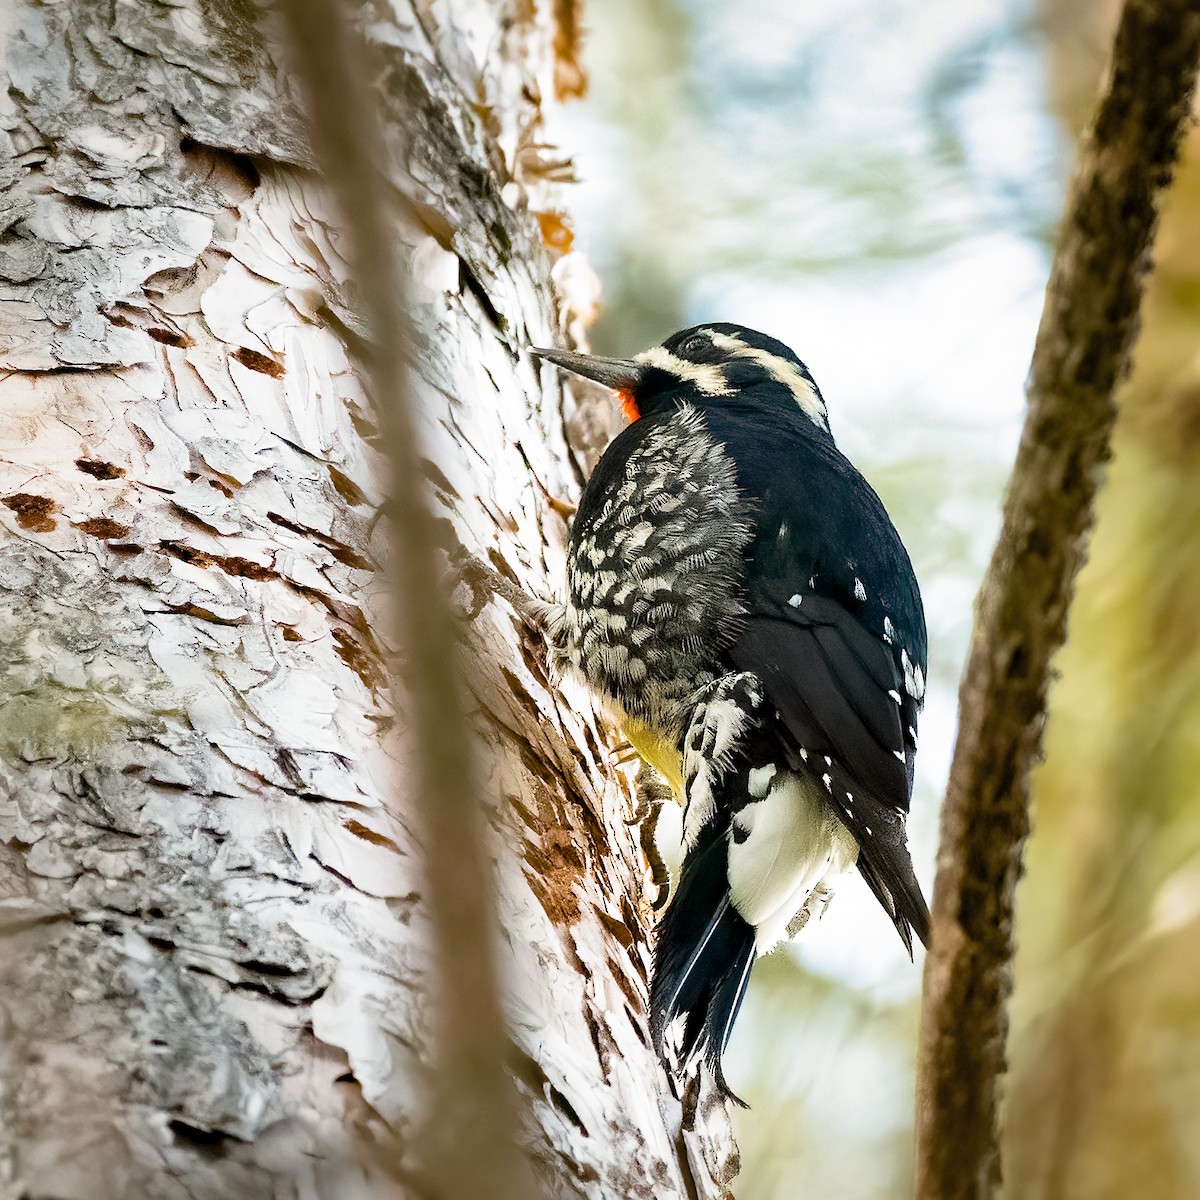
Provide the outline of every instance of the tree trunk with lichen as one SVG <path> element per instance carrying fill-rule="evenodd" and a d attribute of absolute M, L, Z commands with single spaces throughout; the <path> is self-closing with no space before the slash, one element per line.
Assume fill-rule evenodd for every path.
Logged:
<path fill-rule="evenodd" d="M 390 737 L 380 508 L 385 477 L 376 423 L 354 363 L 364 347 L 336 220 L 314 167 L 271 17 L 248 5 L 69 2 L 10 6 L 3 35 L 8 159 L 0 169 L 0 663 L 0 1197 L 362 1197 L 420 1195 L 420 1073 L 427 1054 L 422 994 L 430 938 L 400 748 Z M 553 498 L 570 500 L 607 429 L 607 414 L 543 386 L 520 347 L 578 333 L 589 299 L 586 269 L 563 249 L 557 162 L 539 141 L 540 97 L 575 86 L 574 7 L 460 0 L 357 14 L 387 66 L 378 88 L 389 127 L 408 126 L 408 161 L 389 168 L 413 218 L 396 232 L 412 264 L 410 301 L 420 343 L 411 379 L 432 495 L 447 535 L 537 595 L 555 588 L 566 527 Z M 548 1197 L 725 1196 L 736 1161 L 724 1109 L 705 1093 L 676 1098 L 647 1045 L 645 999 L 650 899 L 626 776 L 610 767 L 609 732 L 583 698 L 547 677 L 542 648 L 501 604 L 487 604 L 466 626 L 469 678 L 494 841 L 514 1078 L 528 1108 L 525 1144 Z"/>

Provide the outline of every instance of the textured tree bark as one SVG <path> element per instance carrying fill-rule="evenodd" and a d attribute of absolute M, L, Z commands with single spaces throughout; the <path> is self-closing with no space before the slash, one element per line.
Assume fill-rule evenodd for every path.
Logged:
<path fill-rule="evenodd" d="M 411 803 L 412 762 L 389 730 L 408 721 L 389 701 L 380 422 L 355 365 L 370 350 L 339 221 L 317 173 L 271 17 L 249 4 L 68 1 L 6 8 L 0 294 L 0 662 L 0 1197 L 383 1197 L 424 1193 L 419 1123 L 432 1017 L 425 1002 L 432 937 Z M 381 62 L 377 83 L 389 129 L 387 172 L 410 216 L 393 232 L 412 271 L 413 392 L 424 471 L 441 531 L 535 595 L 554 587 L 566 528 L 552 497 L 571 498 L 606 418 L 542 382 L 520 348 L 578 330 L 589 278 L 575 256 L 557 254 L 560 162 L 540 142 L 540 97 L 578 84 L 570 39 L 575 7 L 455 0 L 357 12 Z M 488 604 L 465 628 L 468 683 L 495 864 L 512 1074 L 531 1113 L 521 1139 L 548 1196 L 725 1196 L 737 1162 L 724 1108 L 693 1085 L 677 1100 L 649 1049 L 644 1013 L 649 902 L 627 781 L 609 765 L 608 732 L 585 701 L 548 678 L 541 648 L 502 605 Z"/>
<path fill-rule="evenodd" d="M 315 158 L 336 207 L 357 292 L 356 308 L 369 344 L 358 365 L 380 427 L 380 448 L 389 460 L 386 509 L 394 613 L 392 631 L 400 652 L 391 658 L 393 704 L 405 712 L 404 748 L 412 769 L 404 800 L 421 853 L 421 882 L 431 944 L 425 990 L 430 1048 L 424 1111 L 416 1135 L 422 1145 L 423 1190 L 444 1200 L 538 1200 L 540 1189 L 518 1144 L 520 1111 L 508 1067 L 508 1036 L 498 980 L 496 904 L 465 703 L 460 650 L 447 586 L 437 586 L 444 575 L 436 521 L 428 504 L 409 397 L 408 368 L 414 346 L 408 311 L 406 274 L 393 232 L 405 210 L 397 211 L 385 172 L 389 158 L 370 81 L 386 69 L 338 0 L 289 0 L 282 13 L 291 31 L 288 61 L 301 83 Z M 411 157 L 406 128 L 400 128 L 401 155 Z"/>
<path fill-rule="evenodd" d="M 997 1091 L 1004 1068 L 1014 895 L 1028 823 L 1029 775 L 1040 749 L 1051 657 L 1063 642 L 1074 581 L 1082 564 L 1100 470 L 1107 459 L 1115 416 L 1114 391 L 1128 365 L 1162 190 L 1169 182 L 1191 105 L 1200 53 L 1200 12 L 1190 0 L 1127 0 L 1114 46 L 1107 89 L 1084 146 L 1060 234 L 1030 375 L 1029 411 L 1006 502 L 1002 532 L 984 582 L 960 702 L 960 729 L 943 816 L 935 896 L 933 944 L 927 961 L 919 1069 L 917 1132 L 917 1193 L 920 1200 L 992 1197 L 999 1183 Z"/>

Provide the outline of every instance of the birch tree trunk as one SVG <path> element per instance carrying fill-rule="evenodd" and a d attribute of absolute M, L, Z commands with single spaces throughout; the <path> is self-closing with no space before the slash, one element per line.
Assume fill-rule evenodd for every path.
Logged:
<path fill-rule="evenodd" d="M 427 1047 L 421 989 L 430 940 L 413 837 L 387 695 L 378 428 L 353 366 L 362 341 L 338 228 L 316 172 L 269 11 L 213 0 L 15 0 L 4 7 L 4 127 L 9 153 L 0 173 L 0 664 L 0 1198 L 364 1198 L 420 1195 L 420 1146 L 413 1141 Z M 414 218 L 396 233 L 412 260 L 413 318 L 421 343 L 413 379 L 434 502 L 448 535 L 533 593 L 547 595 L 561 572 L 565 525 L 550 497 L 571 498 L 607 428 L 607 414 L 543 386 L 520 348 L 578 333 L 590 296 L 587 268 L 562 249 L 560 162 L 540 141 L 541 98 L 576 87 L 574 4 L 463 0 L 398 4 L 357 13 L 385 63 L 378 90 L 392 129 L 408 126 L 409 162 L 389 164 Z M 650 1051 L 645 1016 L 649 899 L 627 779 L 610 767 L 609 733 L 585 700 L 547 677 L 542 650 L 502 605 L 488 604 L 467 628 L 472 690 L 495 844 L 514 1075 L 531 1108 L 526 1144 L 550 1197 L 700 1197 L 725 1196 L 737 1163 L 724 1107 L 694 1083 L 677 1099 Z"/>

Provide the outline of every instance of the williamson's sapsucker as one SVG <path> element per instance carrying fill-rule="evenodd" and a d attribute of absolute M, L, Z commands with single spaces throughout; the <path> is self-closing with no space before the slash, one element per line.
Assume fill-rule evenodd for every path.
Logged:
<path fill-rule="evenodd" d="M 837 878 L 855 864 L 911 952 L 913 931 L 925 942 L 930 918 L 907 849 L 906 826 L 927 660 L 923 606 L 909 557 L 878 496 L 833 443 L 824 402 L 806 366 L 782 342 L 740 326 L 718 322 L 687 329 L 629 361 L 538 349 L 539 357 L 617 391 L 631 423 L 611 442 L 585 488 L 570 536 L 566 602 L 551 611 L 549 631 L 556 658 L 600 697 L 636 749 L 673 784 L 684 806 L 684 856 L 680 879 L 657 932 L 651 992 L 651 1028 L 664 1063 L 682 1065 L 702 1053 L 727 1095 L 721 1061 L 754 959 L 795 934 L 827 905 Z"/>

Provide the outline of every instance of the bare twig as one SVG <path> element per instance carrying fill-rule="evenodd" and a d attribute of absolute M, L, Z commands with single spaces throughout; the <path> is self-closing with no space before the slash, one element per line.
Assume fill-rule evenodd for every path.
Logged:
<path fill-rule="evenodd" d="M 1028 823 L 1029 776 L 1040 749 L 1051 658 L 1064 640 L 1069 601 L 1084 557 L 1100 469 L 1108 458 L 1116 411 L 1113 393 L 1128 365 L 1162 189 L 1169 181 L 1190 107 L 1200 55 L 1200 10 L 1194 0 L 1127 0 L 1114 46 L 1109 82 L 1087 139 L 1065 213 L 1031 368 L 1028 414 L 1005 505 L 1003 528 L 982 589 L 968 663 L 960 694 L 960 728 L 943 815 L 933 914 L 933 942 L 927 962 L 919 1067 L 916 1164 L 918 1200 L 984 1200 L 995 1193 L 1000 1177 L 997 1100 L 1005 1059 L 1014 895 Z"/>
<path fill-rule="evenodd" d="M 361 313 L 370 331 L 369 376 L 391 461 L 390 492 L 398 636 L 404 652 L 399 674 L 411 717 L 410 735 L 415 764 L 411 805 L 418 816 L 426 855 L 426 897 L 435 940 L 431 1014 L 434 1037 L 433 1103 L 416 1154 L 429 1173 L 427 1193 L 449 1200 L 530 1200 L 537 1195 L 529 1165 L 517 1149 L 518 1121 L 514 1086 L 505 1069 L 509 1041 L 499 999 L 493 881 L 462 698 L 455 634 L 448 599 L 434 586 L 439 574 L 436 529 L 421 489 L 422 473 L 406 391 L 405 334 L 408 328 L 391 192 L 381 171 L 387 155 L 365 81 L 371 77 L 370 56 L 336 0 L 290 0 L 282 6 L 289 22 L 297 66 L 307 90 L 314 150 L 338 204 L 350 238 Z"/>

